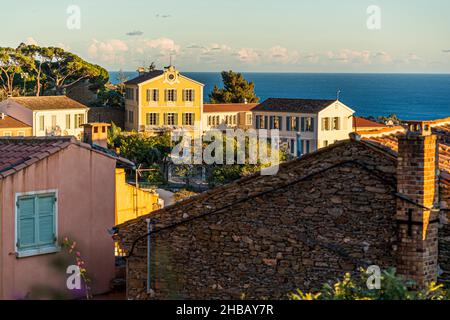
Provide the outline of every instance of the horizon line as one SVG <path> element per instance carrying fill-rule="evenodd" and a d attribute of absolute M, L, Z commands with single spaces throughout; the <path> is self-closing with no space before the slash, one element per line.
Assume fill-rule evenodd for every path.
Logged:
<path fill-rule="evenodd" d="M 225 70 L 220 71 L 180 71 L 183 73 L 220 73 L 226 71 L 232 71 L 238 73 L 259 73 L 264 74 L 262 73 L 271 74 L 363 74 L 386 75 L 449 75 L 450 77 L 450 72 L 313 72 L 291 71 L 247 71 Z M 105 69 L 109 72 L 125 72 L 130 73 L 132 72 L 137 73 L 137 70 L 111 70 Z M 157 70 L 162 70 L 161 68 Z"/>

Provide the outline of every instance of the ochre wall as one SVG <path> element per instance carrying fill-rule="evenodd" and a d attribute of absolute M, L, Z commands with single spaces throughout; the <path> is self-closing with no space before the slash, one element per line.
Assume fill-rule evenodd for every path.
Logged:
<path fill-rule="evenodd" d="M 125 222 L 150 213 L 156 209 L 159 209 L 158 201 L 159 197 L 157 193 L 153 193 L 138 189 L 126 182 L 124 169 L 117 168 L 116 171 L 116 224 L 120 224 Z"/>
<path fill-rule="evenodd" d="M 26 127 L 22 128 L 0 128 L 0 137 L 4 137 L 5 135 L 5 133 L 12 133 L 12 137 L 19 137 L 19 133 L 22 132 L 25 134 L 21 136 L 32 136 L 32 128 L 30 127 Z"/>

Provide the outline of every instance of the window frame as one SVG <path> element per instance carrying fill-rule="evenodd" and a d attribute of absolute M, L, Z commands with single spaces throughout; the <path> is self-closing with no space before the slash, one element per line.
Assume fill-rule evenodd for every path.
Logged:
<path fill-rule="evenodd" d="M 45 131 L 45 115 L 39 115 L 39 131 Z"/>
<path fill-rule="evenodd" d="M 340 130 L 340 117 L 333 117 L 332 125 L 332 129 L 336 131 Z"/>
<path fill-rule="evenodd" d="M 156 112 L 149 112 L 147 113 L 146 114 L 146 125 L 149 126 L 157 126 L 159 125 L 158 120 L 158 113 Z M 152 121 L 153 120 L 155 121 Z"/>
<path fill-rule="evenodd" d="M 195 89 L 191 88 L 188 88 L 183 90 L 183 101 L 189 103 L 194 103 L 195 99 Z"/>
<path fill-rule="evenodd" d="M 166 102 L 171 103 L 176 103 L 177 101 L 177 89 L 166 89 Z M 172 94 L 172 98 L 171 96 Z"/>
<path fill-rule="evenodd" d="M 49 189 L 51 190 L 46 190 L 15 193 L 15 210 L 14 231 L 15 229 L 14 242 L 15 254 L 17 258 L 24 258 L 28 257 L 48 254 L 60 252 L 61 248 L 56 241 L 50 246 L 45 246 L 38 248 L 26 249 L 22 250 L 18 247 L 19 233 L 19 225 L 18 221 L 19 217 L 19 213 L 18 202 L 20 198 L 27 197 L 33 197 L 47 195 L 53 195 L 55 199 L 54 212 L 54 234 L 56 239 L 59 237 L 58 232 L 58 208 L 59 198 L 57 189 Z"/>
<path fill-rule="evenodd" d="M 187 126 L 194 126 L 195 124 L 195 113 L 191 112 L 185 112 L 187 113 L 183 113 L 182 118 L 182 125 Z"/>
<path fill-rule="evenodd" d="M 82 128 L 82 125 L 85 124 L 86 118 L 85 114 L 83 113 L 76 113 L 74 119 L 74 129 L 78 129 Z"/>

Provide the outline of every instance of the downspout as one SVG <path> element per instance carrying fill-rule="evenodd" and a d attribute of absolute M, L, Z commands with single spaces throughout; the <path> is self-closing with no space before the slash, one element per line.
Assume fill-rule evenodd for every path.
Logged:
<path fill-rule="evenodd" d="M 146 219 L 147 225 L 147 294 L 153 294 L 154 291 L 151 288 L 151 233 L 153 230 L 152 226 L 151 221 L 150 219 Z"/>

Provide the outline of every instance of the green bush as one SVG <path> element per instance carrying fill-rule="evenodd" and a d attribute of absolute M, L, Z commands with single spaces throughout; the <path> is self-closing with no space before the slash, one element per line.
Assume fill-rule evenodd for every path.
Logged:
<path fill-rule="evenodd" d="M 345 274 L 342 280 L 339 280 L 333 284 L 326 283 L 320 292 L 312 293 L 305 293 L 299 290 L 295 293 L 288 294 L 291 300 L 450 300 L 450 292 L 445 290 L 443 284 L 430 283 L 427 288 L 420 290 L 409 290 L 415 284 L 411 281 L 407 281 L 396 275 L 395 269 L 386 270 L 381 272 L 381 284 L 380 289 L 369 289 L 367 285 L 367 281 L 370 275 L 366 273 L 366 270 L 361 269 L 359 276 L 354 278 L 348 273 Z"/>

